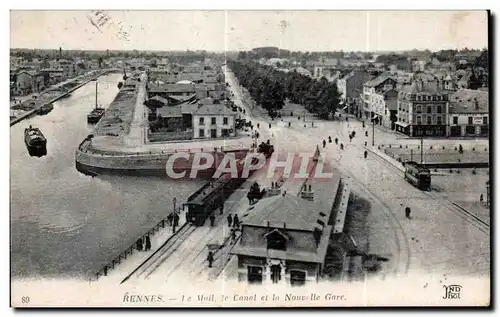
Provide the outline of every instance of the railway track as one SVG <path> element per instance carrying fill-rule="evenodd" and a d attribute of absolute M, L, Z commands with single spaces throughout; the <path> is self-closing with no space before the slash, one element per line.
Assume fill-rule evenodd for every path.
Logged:
<path fill-rule="evenodd" d="M 179 230 L 176 234 L 172 236 L 156 251 L 149 257 L 144 261 L 133 271 L 126 277 L 122 280 L 121 285 L 132 277 L 141 277 L 145 272 L 147 277 L 150 274 L 168 258 L 171 254 L 175 252 L 180 245 L 184 242 L 186 238 L 192 234 L 197 228 L 197 227 L 189 223 L 185 223 Z"/>
<path fill-rule="evenodd" d="M 421 191 L 422 194 L 432 199 L 436 200 L 440 200 L 444 201 L 443 206 L 450 211 L 456 214 L 463 219 L 468 222 L 479 230 L 485 233 L 490 233 L 490 226 L 487 222 L 455 203 L 449 200 L 450 199 L 443 198 L 431 192 Z M 404 172 L 383 157 L 377 153 L 369 149 L 367 149 L 378 161 L 383 163 L 391 169 L 397 172 L 395 173 L 404 179 Z"/>

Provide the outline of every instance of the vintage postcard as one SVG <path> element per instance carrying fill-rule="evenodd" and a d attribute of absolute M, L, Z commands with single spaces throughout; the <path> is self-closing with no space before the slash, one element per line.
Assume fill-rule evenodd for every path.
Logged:
<path fill-rule="evenodd" d="M 10 221 L 11 307 L 249 307 L 489 306 L 491 301 L 490 178 L 490 70 L 488 44 L 489 11 L 244 11 L 230 10 L 166 11 L 32 11 L 10 11 Z"/>

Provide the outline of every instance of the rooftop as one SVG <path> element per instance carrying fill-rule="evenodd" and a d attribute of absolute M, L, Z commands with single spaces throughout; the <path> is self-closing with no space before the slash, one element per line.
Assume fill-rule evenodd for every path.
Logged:
<path fill-rule="evenodd" d="M 466 89 L 461 89 L 454 93 L 450 97 L 450 105 L 449 112 L 454 114 L 465 113 L 489 113 L 489 93 L 485 91 Z"/>
<path fill-rule="evenodd" d="M 234 112 L 223 104 L 206 104 L 201 106 L 198 110 L 193 113 L 196 115 L 216 115 L 235 116 L 237 112 Z"/>
<path fill-rule="evenodd" d="M 378 86 L 386 81 L 386 80 L 390 79 L 395 81 L 391 76 L 381 75 L 365 83 L 364 85 L 370 87 L 374 87 Z"/>
<path fill-rule="evenodd" d="M 158 92 L 177 93 L 194 92 L 195 90 L 194 85 L 182 84 L 150 84 L 148 88 L 149 92 Z"/>

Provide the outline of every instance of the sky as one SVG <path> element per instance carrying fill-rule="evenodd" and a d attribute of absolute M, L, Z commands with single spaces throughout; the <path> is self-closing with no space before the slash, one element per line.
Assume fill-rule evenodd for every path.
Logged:
<path fill-rule="evenodd" d="M 393 51 L 417 49 L 429 50 L 472 48 L 480 49 L 488 47 L 488 23 L 486 11 L 200 11 L 108 11 L 104 13 L 108 18 L 104 25 L 98 28 L 98 17 L 93 11 L 10 11 L 10 48 L 69 49 L 96 50 L 183 50 L 232 51 L 247 50 L 262 46 L 275 46 L 295 51 Z"/>

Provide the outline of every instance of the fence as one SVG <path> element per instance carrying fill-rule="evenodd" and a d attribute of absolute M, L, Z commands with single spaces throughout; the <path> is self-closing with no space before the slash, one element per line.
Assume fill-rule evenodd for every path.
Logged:
<path fill-rule="evenodd" d="M 146 236 L 151 236 L 161 230 L 165 228 L 165 224 L 169 225 L 168 217 L 176 211 L 172 211 L 164 218 L 149 230 L 135 239 L 133 244 L 126 249 L 122 252 L 110 262 L 102 267 L 101 269 L 92 275 L 89 279 L 90 282 L 99 280 L 99 278 L 106 276 L 108 273 L 123 261 L 125 260 L 135 252 L 133 251 L 137 251 L 136 243 L 140 239 L 144 240 Z M 188 223 L 184 223 L 183 225 L 178 228 L 176 232 L 178 232 Z M 179 205 L 179 214 L 182 209 Z"/>

